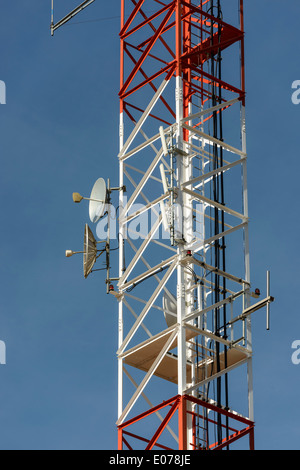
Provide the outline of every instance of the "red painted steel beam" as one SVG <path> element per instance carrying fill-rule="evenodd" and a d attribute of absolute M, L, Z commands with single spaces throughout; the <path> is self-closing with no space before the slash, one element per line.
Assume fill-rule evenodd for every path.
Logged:
<path fill-rule="evenodd" d="M 133 450 L 133 449 L 123 435 L 123 442 L 127 447 L 129 450 Z"/>
<path fill-rule="evenodd" d="M 187 448 L 187 423 L 186 402 L 186 396 L 181 396 L 180 399 L 178 406 L 178 426 L 179 450 L 186 450 Z"/>
<path fill-rule="evenodd" d="M 189 395 L 185 395 L 186 399 L 187 400 L 194 403 L 216 412 L 223 415 L 228 417 L 236 421 L 238 421 L 250 427 L 254 426 L 254 422 L 249 419 L 231 412 L 222 408 L 217 407 L 217 406 L 194 397 Z"/>
<path fill-rule="evenodd" d="M 174 21 L 168 25 L 163 29 L 162 34 L 163 35 L 167 32 L 174 28 L 176 25 L 176 21 Z M 148 38 L 140 44 L 139 43 L 139 47 L 144 47 L 148 44 L 151 39 L 151 37 Z M 182 14 L 181 17 L 181 19 L 183 19 L 191 15 L 190 14 L 190 13 L 185 14 L 187 15 Z"/>
<path fill-rule="evenodd" d="M 122 450 L 123 448 L 123 430 L 119 428 L 118 431 L 118 450 Z"/>
<path fill-rule="evenodd" d="M 242 102 L 244 107 L 245 105 L 245 55 L 244 36 L 241 41 L 241 87 L 244 93 L 244 97 Z M 240 0 L 240 28 L 243 33 L 244 33 L 244 13 L 243 0 Z"/>
<path fill-rule="evenodd" d="M 120 96 L 124 95 L 129 86 L 132 82 L 139 70 L 139 69 L 142 65 L 146 59 L 157 40 L 162 30 L 169 20 L 172 15 L 174 11 L 175 6 L 173 4 L 154 35 L 143 53 L 137 62 L 136 66 L 134 67 L 129 76 L 125 82 L 120 92 Z"/>
<path fill-rule="evenodd" d="M 145 450 L 152 450 L 157 441 L 168 424 L 170 420 L 174 415 L 178 408 L 179 403 L 181 399 L 178 398 L 173 405 L 157 430 L 153 436 Z"/>
<path fill-rule="evenodd" d="M 123 434 L 127 435 L 131 437 L 146 443 L 149 445 L 150 440 L 146 438 L 140 436 L 129 432 L 127 431 L 123 431 Z M 156 442 L 155 446 L 161 449 L 166 450 L 174 450 L 170 448 L 161 444 L 157 443 Z M 130 446 L 129 445 L 128 442 L 126 445 Z M 147 449 L 148 448 L 144 449 L 147 450 Z M 123 439 L 124 441 L 124 438 Z"/>
<path fill-rule="evenodd" d="M 241 98 L 244 97 L 245 93 L 240 89 L 231 85 L 224 81 L 219 79 L 218 78 L 211 75 L 206 72 L 202 71 L 200 72 L 195 66 L 191 65 L 190 67 L 195 73 L 199 73 L 205 77 L 209 79 L 213 82 L 220 85 L 223 89 L 228 90 L 235 93 L 239 94 Z"/>
<path fill-rule="evenodd" d="M 146 19 L 142 22 L 130 30 L 124 33 L 121 30 L 120 37 L 123 39 L 125 39 L 139 30 L 143 27 L 150 23 L 159 16 L 166 11 L 172 6 L 173 2 L 172 3 L 167 5 L 163 8 L 149 17 L 150 18 L 146 17 Z"/>
<path fill-rule="evenodd" d="M 122 39 L 120 42 L 120 88 L 121 90 L 124 84 L 124 42 Z M 121 0 L 121 29 L 123 28 L 125 20 L 125 0 Z M 123 111 L 123 101 L 121 98 L 120 103 L 120 115 Z"/>
<path fill-rule="evenodd" d="M 196 398 L 188 395 L 176 396 L 125 422 L 118 426 L 118 449 L 122 451 L 123 443 L 130 449 L 132 448 L 124 436 L 126 435 L 147 443 L 146 450 L 152 450 L 154 446 L 167 450 L 171 450 L 170 448 L 158 443 L 157 441 L 173 416 L 178 410 L 178 424 L 179 450 L 187 450 L 187 415 L 190 414 L 194 417 L 198 414 L 187 410 L 187 402 L 193 403 L 227 417 L 237 422 L 244 423 L 247 427 L 241 430 L 237 430 L 230 426 L 229 430 L 234 432 L 227 438 L 223 438 L 221 445 L 217 442 L 210 445 L 208 449 L 215 450 L 219 450 L 231 444 L 237 440 L 249 434 L 250 449 L 254 449 L 254 423 L 250 420 L 244 417 L 238 415 Z M 151 439 L 146 438 L 130 432 L 124 429 L 150 416 L 154 413 L 168 406 L 171 407 L 166 416 Z M 216 424 L 215 420 L 208 418 L 208 422 L 212 424 Z M 221 426 L 225 427 L 225 424 Z"/>
<path fill-rule="evenodd" d="M 157 89 L 142 68 L 141 66 L 140 68 L 140 72 L 143 76 L 145 80 L 149 80 L 149 84 L 156 93 Z M 174 119 L 176 119 L 176 116 L 172 109 L 168 104 L 166 100 L 162 97 L 160 97 L 160 99 L 166 107 L 171 114 Z M 136 66 L 136 61 L 130 52 L 129 52 L 126 47 L 126 52 L 127 54 L 131 59 Z M 168 64 L 167 64 L 168 66 L 170 65 Z"/>
<path fill-rule="evenodd" d="M 207 60 L 211 58 L 211 54 L 216 55 L 219 50 L 224 50 L 235 43 L 239 41 L 243 38 L 244 34 L 240 31 L 230 26 L 222 27 L 221 31 L 220 40 L 219 39 L 219 33 L 215 33 L 214 37 L 211 45 L 211 38 L 208 38 L 190 51 L 182 56 L 182 60 L 185 61 L 189 59 L 193 65 L 199 66 L 200 64 L 204 64 Z"/>
<path fill-rule="evenodd" d="M 176 14 L 175 12 L 176 21 L 175 19 L 176 29 L 175 47 L 176 53 L 176 76 L 182 75 L 181 74 L 181 64 L 182 44 L 182 40 L 181 36 L 182 32 L 181 13 L 181 0 L 176 0 Z"/>
<path fill-rule="evenodd" d="M 172 50 L 165 41 L 162 37 L 161 35 L 159 38 L 159 40 L 165 47 L 170 54 L 173 59 L 175 59 L 175 56 Z M 156 29 L 152 23 L 151 21 L 149 24 L 149 25 L 154 33 L 156 32 Z M 140 11 L 141 16 L 145 19 L 147 19 L 147 15 L 144 13 L 142 9 Z M 135 4 L 136 3 L 135 0 L 133 0 L 131 1 Z M 162 2 L 157 2 L 160 3 Z M 163 3 L 162 5 L 164 5 Z"/>
<path fill-rule="evenodd" d="M 231 25 L 230 25 L 222 20 L 206 12 L 199 7 L 193 4 L 187 3 L 187 1 L 181 0 L 181 2 L 182 6 L 186 5 L 189 9 L 190 7 L 191 12 L 195 12 L 209 19 L 214 23 L 223 27 L 229 26 L 233 28 L 235 28 Z"/>
<path fill-rule="evenodd" d="M 253 427 L 248 427 L 228 437 L 223 439 L 221 444 L 217 445 L 219 444 L 217 443 L 212 444 L 208 447 L 212 450 L 220 450 L 225 447 L 231 444 L 237 440 L 247 435 L 252 431 Z"/>
<path fill-rule="evenodd" d="M 217 421 L 211 418 L 205 417 L 201 414 L 190 411 L 187 411 L 187 414 L 189 414 L 193 416 L 194 417 L 198 416 L 199 418 L 204 419 L 208 422 L 212 424 L 217 424 Z M 236 433 L 240 431 L 239 430 L 231 427 L 230 425 L 228 428 L 228 430 L 234 432 L 232 433 Z M 224 424 L 222 424 L 222 427 L 226 428 L 226 425 Z"/>
<path fill-rule="evenodd" d="M 172 123 L 170 122 L 168 122 L 158 116 L 154 115 L 151 112 L 148 116 L 159 121 L 167 125 L 167 126 L 171 126 Z M 126 107 L 130 107 L 142 113 L 145 111 L 145 110 L 127 102 L 124 102 L 124 107 L 126 110 Z M 131 119 L 135 122 L 138 122 L 134 119 Z"/>
<path fill-rule="evenodd" d="M 121 28 L 120 36 L 122 39 L 123 37 L 133 21 L 138 13 L 141 7 L 145 0 L 139 0 L 139 1 L 136 5 L 126 22 L 122 29 Z"/>
<path fill-rule="evenodd" d="M 155 79 L 166 72 L 168 72 L 166 79 L 167 80 L 174 74 L 175 68 L 176 66 L 174 61 L 167 66 L 154 74 L 146 80 L 136 86 L 125 93 L 120 93 L 120 99 L 124 99 L 131 95 L 148 84 Z"/>
<path fill-rule="evenodd" d="M 133 424 L 158 411 L 159 411 L 167 406 L 171 405 L 177 400 L 179 396 L 177 394 L 176 396 L 169 399 L 160 404 L 155 406 L 150 409 L 123 423 L 118 426 L 118 429 L 123 429 Z"/>

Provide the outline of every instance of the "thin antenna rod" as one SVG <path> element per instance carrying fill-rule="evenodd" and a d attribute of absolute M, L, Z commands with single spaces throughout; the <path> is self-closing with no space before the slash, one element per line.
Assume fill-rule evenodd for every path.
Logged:
<path fill-rule="evenodd" d="M 52 37 L 54 35 L 54 31 L 53 26 L 54 28 L 54 0 L 51 0 L 51 33 Z"/>
<path fill-rule="evenodd" d="M 51 22 L 51 33 L 52 37 L 54 35 L 54 31 L 60 27 L 65 24 L 84 9 L 96 0 L 86 0 L 62 19 L 55 25 L 54 26 L 53 17 L 53 4 L 54 0 L 52 0 Z"/>
<path fill-rule="evenodd" d="M 270 304 L 268 301 L 267 306 L 266 328 L 269 332 L 270 328 Z M 271 296 L 270 295 L 270 272 L 268 269 L 267 274 L 267 297 Z"/>

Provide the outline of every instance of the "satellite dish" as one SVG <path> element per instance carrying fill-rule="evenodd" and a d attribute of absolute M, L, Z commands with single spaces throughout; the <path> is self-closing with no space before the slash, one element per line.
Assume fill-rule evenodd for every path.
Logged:
<path fill-rule="evenodd" d="M 83 269 L 84 277 L 87 278 L 89 274 L 90 274 L 95 263 L 97 258 L 97 243 L 93 234 L 91 230 L 88 225 L 88 224 L 85 225 L 84 238 L 83 263 Z"/>
<path fill-rule="evenodd" d="M 107 189 L 105 180 L 103 178 L 99 178 L 95 183 L 92 190 L 90 197 L 89 208 L 89 216 L 92 223 L 97 223 L 104 214 L 105 207 L 107 200 Z"/>
<path fill-rule="evenodd" d="M 168 292 L 168 293 L 165 292 L 163 296 L 162 302 L 163 306 L 164 316 L 168 327 L 170 327 L 177 323 L 177 300 L 172 294 Z"/>

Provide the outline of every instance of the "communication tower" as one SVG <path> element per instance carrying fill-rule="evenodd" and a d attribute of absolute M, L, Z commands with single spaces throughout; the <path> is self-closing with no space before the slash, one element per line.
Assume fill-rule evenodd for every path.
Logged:
<path fill-rule="evenodd" d="M 111 222 L 111 194 L 114 189 L 119 195 L 118 222 L 118 271 L 112 279 L 111 271 L 116 269 L 109 234 L 99 254 L 106 253 L 107 292 L 115 296 L 118 307 L 118 449 L 207 450 L 230 448 L 236 440 L 248 435 L 250 449 L 254 449 L 254 430 L 251 315 L 266 306 L 269 330 L 270 285 L 268 272 L 266 295 L 260 300 L 259 289 L 253 291 L 250 280 L 249 230 L 245 106 L 246 102 L 245 81 L 243 0 L 234 3 L 217 0 L 173 0 L 169 2 L 154 0 L 121 0 L 120 73 L 119 186 L 112 189 L 102 181 L 94 187 L 90 197 L 90 216 L 100 211 L 99 217 L 108 217 L 108 227 Z M 85 232 L 84 258 L 90 273 L 98 255 L 97 243 L 87 226 Z M 75 192 L 73 201 L 78 202 L 83 198 Z M 103 203 L 108 204 L 104 214 Z"/>

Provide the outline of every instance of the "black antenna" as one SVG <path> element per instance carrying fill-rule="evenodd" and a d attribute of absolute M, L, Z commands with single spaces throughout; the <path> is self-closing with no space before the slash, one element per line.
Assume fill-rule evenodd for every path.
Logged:
<path fill-rule="evenodd" d="M 51 31 L 51 36 L 54 36 L 54 31 L 60 27 L 65 24 L 84 9 L 96 0 L 86 0 L 83 2 L 77 7 L 67 15 L 58 22 L 58 23 L 54 24 L 54 0 L 51 0 L 51 23 L 50 27 Z"/>

